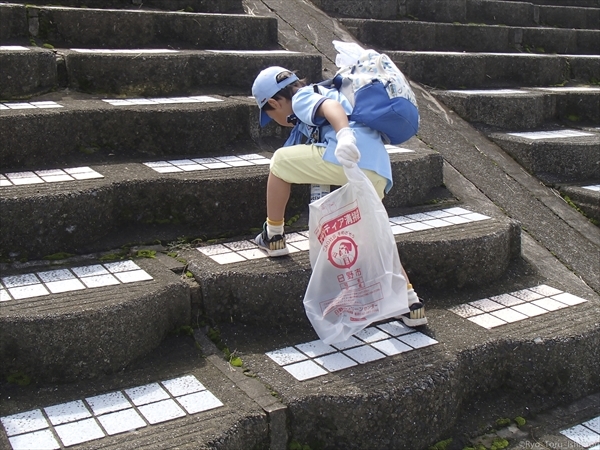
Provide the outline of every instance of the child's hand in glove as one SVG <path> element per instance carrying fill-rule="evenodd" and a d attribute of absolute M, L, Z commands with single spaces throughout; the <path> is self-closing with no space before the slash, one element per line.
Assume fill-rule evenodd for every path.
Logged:
<path fill-rule="evenodd" d="M 353 167 L 360 159 L 360 153 L 356 145 L 356 141 L 352 129 L 348 127 L 346 127 L 339 130 L 336 135 L 337 141 L 337 145 L 334 153 L 340 164 L 348 168 Z"/>

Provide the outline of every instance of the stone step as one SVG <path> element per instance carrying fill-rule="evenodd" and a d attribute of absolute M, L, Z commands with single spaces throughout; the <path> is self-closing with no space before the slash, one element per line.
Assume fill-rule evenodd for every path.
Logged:
<path fill-rule="evenodd" d="M 562 86 L 566 82 L 578 81 L 583 84 L 593 83 L 600 78 L 600 57 L 589 55 L 554 55 L 503 53 L 443 52 L 433 51 L 427 52 L 389 51 L 384 50 L 396 64 L 403 73 L 412 80 L 433 87 L 442 89 L 487 88 L 544 86 Z"/>
<path fill-rule="evenodd" d="M 204 88 L 219 86 L 229 88 L 250 90 L 253 79 L 265 66 L 274 65 L 293 67 L 310 80 L 321 80 L 321 59 L 319 55 L 309 55 L 281 50 L 172 50 L 167 48 L 153 49 L 63 49 L 47 50 L 29 47 L 0 46 L 0 76 L 3 82 L 0 86 L 0 98 L 5 100 L 31 97 L 62 87 L 75 91 L 108 95 L 131 96 L 157 96 L 189 94 Z"/>
<path fill-rule="evenodd" d="M 406 448 L 423 449 L 455 430 L 459 417 L 486 394 L 496 394 L 509 381 L 512 393 L 528 401 L 529 415 L 555 403 L 555 398 L 575 398 L 591 393 L 597 385 L 598 359 L 585 357 L 598 345 L 598 325 L 593 320 L 598 311 L 598 297 L 581 283 L 547 281 L 521 273 L 521 285 L 515 292 L 491 285 L 481 297 L 473 292 L 457 300 L 448 292 L 429 308 L 430 325 L 415 332 L 393 321 L 372 326 L 347 343 L 326 347 L 311 330 L 301 326 L 282 331 L 233 324 L 219 329 L 220 342 L 242 360 L 243 369 L 228 365 L 213 344 L 198 330 L 195 335 L 201 354 L 189 338 L 170 338 L 158 350 L 121 373 L 98 382 L 82 381 L 49 389 L 43 384 L 9 390 L 10 398 L 0 404 L 1 442 L 9 449 L 17 449 L 20 443 L 33 442 L 40 448 L 122 448 L 164 448 L 165 440 L 178 448 L 245 449 L 251 444 L 283 450 L 291 440 L 311 447 L 396 448 L 400 441 Z M 495 397 L 493 416 L 479 415 L 479 421 L 494 421 L 507 410 Z M 494 317 L 493 313 L 510 321 L 482 327 L 477 317 Z M 474 303 L 461 308 L 451 307 L 447 300 Z M 423 408 L 437 410 L 436 415 L 418 413 Z M 564 326 L 565 321 L 576 324 L 574 328 Z M 564 381 L 549 384 L 554 378 Z M 566 431 L 573 424 L 563 424 Z"/>
<path fill-rule="evenodd" d="M 584 214 L 598 225 L 600 222 L 600 182 L 598 181 L 588 181 L 584 183 L 572 184 L 557 184 L 556 186 L 562 196 L 569 202 L 577 206 Z M 598 180 L 598 171 L 594 173 L 596 180 Z"/>
<path fill-rule="evenodd" d="M 48 0 L 32 0 L 21 4 L 46 6 L 58 3 L 62 6 L 85 8 L 126 9 L 147 9 L 173 11 L 199 12 L 216 13 L 244 13 L 243 3 L 242 0 L 60 0 L 60 2 L 55 2 Z"/>
<path fill-rule="evenodd" d="M 102 261 L 125 256 L 116 254 L 92 255 L 41 264 L 35 261 L 3 267 L 0 291 L 2 299 L 0 306 L 2 356 L 7 362 L 3 368 L 4 374 L 25 373 L 38 379 L 63 381 L 98 377 L 118 370 L 156 346 L 170 330 L 190 323 L 190 310 L 195 318 L 199 313 L 215 324 L 234 322 L 276 328 L 295 326 L 307 320 L 300 310 L 310 271 L 306 230 L 294 232 L 289 228 L 291 256 L 269 259 L 253 242 L 228 239 L 178 251 L 177 255 L 199 285 L 197 294 L 191 295 L 189 286 L 171 272 L 155 253 L 131 251 L 125 255 L 147 255 L 147 259 Z M 412 209 L 421 212 L 390 217 L 390 222 L 401 258 L 412 282 L 439 289 L 465 289 L 485 285 L 500 278 L 520 255 L 520 229 L 516 222 L 479 213 L 472 207 L 453 206 L 444 208 Z M 453 257 L 439 258 L 440 252 Z M 121 339 L 131 343 L 124 346 Z"/>
<path fill-rule="evenodd" d="M 42 6 L 38 7 L 20 6 L 20 14 L 25 16 L 25 20 L 21 17 L 15 17 L 16 24 L 10 27 L 12 31 L 19 25 L 26 28 L 13 32 L 17 36 L 26 36 L 35 40 L 41 45 L 53 48 L 103 48 L 107 49 L 132 48 L 148 48 L 193 49 L 262 50 L 279 48 L 277 41 L 277 21 L 273 18 L 245 15 L 151 11 L 90 9 Z M 0 14 L 11 13 L 17 7 L 13 6 L 0 5 Z M 28 39 L 22 43 L 29 43 Z"/>
<path fill-rule="evenodd" d="M 4 144 L 0 152 L 3 163 L 3 171 L 16 171 L 95 164 L 100 164 L 136 160 L 150 161 L 163 158 L 174 159 L 188 155 L 199 157 L 224 153 L 238 141 L 248 141 L 252 136 L 267 135 L 270 129 L 262 132 L 258 129 L 258 112 L 255 102 L 249 97 L 226 97 L 218 95 L 190 95 L 181 97 L 105 98 L 41 100 L 37 101 L 7 102 L 0 104 L 0 135 Z"/>
<path fill-rule="evenodd" d="M 303 310 L 302 301 L 311 272 L 308 250 L 309 241 L 307 231 L 289 232 L 290 257 L 269 258 L 249 240 L 255 237 L 249 235 L 246 239 L 199 246 L 196 252 L 182 254 L 189 264 L 188 268 L 198 282 L 202 291 L 202 306 L 206 314 L 217 323 L 231 322 L 275 328 L 279 327 L 288 328 L 306 320 Z M 390 221 L 401 260 L 412 283 L 440 289 L 464 288 L 483 285 L 501 277 L 511 262 L 518 258 L 520 253 L 520 227 L 514 222 L 478 213 L 474 208 L 456 206 L 447 208 L 419 208 L 420 212 L 391 216 Z M 440 259 L 440 254 L 450 255 Z"/>
<path fill-rule="evenodd" d="M 30 266 L 20 270 L 3 267 L 0 312 L 0 350 L 2 361 L 2 378 L 14 374 L 22 374 L 42 380 L 67 382 L 88 378 L 96 378 L 121 370 L 134 360 L 146 354 L 159 345 L 170 331 L 190 324 L 190 287 L 155 258 L 104 262 L 82 258 L 77 265 L 68 266 L 53 264 L 38 267 Z"/>
<path fill-rule="evenodd" d="M 487 24 L 534 27 L 540 25 L 553 27 L 585 29 L 598 29 L 600 25 L 599 20 L 600 9 L 586 4 L 585 6 L 537 5 L 531 2 L 476 0 L 435 0 L 424 3 L 418 0 L 407 0 L 401 4 L 394 0 L 371 2 L 363 2 L 359 0 L 319 0 L 314 3 L 333 16 L 341 17 L 386 20 L 396 20 L 400 18 L 432 22 Z"/>
<path fill-rule="evenodd" d="M 213 238 L 217 236 L 245 233 L 251 228 L 260 228 L 264 222 L 266 184 L 270 154 L 250 144 L 237 143 L 237 154 L 212 153 L 213 159 L 206 159 L 207 154 L 188 152 L 184 157 L 165 159 L 153 157 L 142 161 L 59 168 L 53 171 L 29 171 L 5 174 L 1 180 L 0 199 L 3 215 L 1 244 L 2 254 L 24 259 L 35 259 L 61 252 L 80 254 L 114 249 L 132 242 L 172 241 L 181 236 Z M 419 205 L 449 195 L 443 187 L 441 157 L 413 138 L 402 148 L 390 146 L 389 151 L 396 183 L 383 203 L 389 208 Z M 310 196 L 308 185 L 294 186 L 287 211 L 290 217 L 305 212 Z M 236 201 L 229 201 L 233 192 L 237 193 Z"/>
<path fill-rule="evenodd" d="M 537 5 L 544 5 L 567 6 L 590 7 L 596 8 L 600 6 L 600 0 L 527 0 L 530 2 Z M 512 2 L 520 2 L 523 0 L 506 0 Z"/>
<path fill-rule="evenodd" d="M 529 52 L 547 54 L 596 54 L 600 44 L 600 30 L 565 29 L 542 27 L 522 27 L 470 24 L 456 24 L 399 20 L 342 19 L 341 21 L 359 41 L 370 47 L 389 50 L 416 51 L 434 51 L 497 52 Z"/>
<path fill-rule="evenodd" d="M 557 87 L 522 89 L 472 90 L 468 89 L 441 91 L 434 92 L 435 96 L 464 119 L 468 121 L 506 129 L 517 129 L 521 130 L 537 128 L 550 121 L 568 121 L 572 123 L 589 124 L 600 124 L 600 87 L 580 86 L 573 87 Z"/>
<path fill-rule="evenodd" d="M 600 179 L 600 156 L 598 150 L 600 143 L 600 133 L 575 129 L 555 128 L 538 131 L 516 131 L 509 133 L 491 132 L 488 136 L 510 155 L 524 168 L 546 184 L 551 184 L 559 182 L 570 182 Z"/>
<path fill-rule="evenodd" d="M 222 356 L 208 353 L 211 349 L 203 348 L 201 353 L 192 336 L 169 337 L 155 352 L 129 366 L 126 370 L 98 381 L 79 381 L 49 389 L 46 385 L 35 381 L 24 389 L 10 389 L 9 398 L 4 398 L 0 410 L 0 421 L 5 427 L 0 433 L 0 446 L 7 450 L 53 448 L 83 449 L 89 447 L 109 449 L 164 449 L 167 445 L 177 449 L 219 448 L 243 449 L 245 445 L 269 448 L 269 433 L 285 432 L 285 407 L 257 380 L 247 377 L 225 362 Z M 277 428 L 277 419 L 282 420 L 281 426 Z"/>

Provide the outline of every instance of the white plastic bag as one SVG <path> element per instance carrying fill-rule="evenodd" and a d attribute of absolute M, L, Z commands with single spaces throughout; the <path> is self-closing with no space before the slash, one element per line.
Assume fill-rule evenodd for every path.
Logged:
<path fill-rule="evenodd" d="M 341 68 L 345 66 L 349 66 L 353 65 L 357 63 L 361 55 L 365 50 L 359 45 L 355 43 L 351 42 L 346 42 L 334 40 L 332 42 L 335 48 L 338 53 L 335 60 L 336 66 Z"/>
<path fill-rule="evenodd" d="M 321 340 L 327 344 L 342 342 L 374 322 L 394 317 L 408 312 L 407 283 L 402 271 L 395 241 L 391 229 L 387 213 L 373 186 L 361 169 L 356 166 L 350 169 L 343 167 L 349 182 L 330 194 L 310 204 L 309 238 L 312 273 L 303 302 L 307 316 Z"/>

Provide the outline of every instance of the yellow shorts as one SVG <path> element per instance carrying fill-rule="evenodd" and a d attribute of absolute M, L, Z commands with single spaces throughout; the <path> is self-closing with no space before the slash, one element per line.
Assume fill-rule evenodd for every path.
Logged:
<path fill-rule="evenodd" d="M 323 155 L 325 151 L 325 147 L 310 145 L 297 145 L 295 146 L 283 147 L 279 149 L 274 153 L 270 163 L 270 169 L 271 173 L 286 182 L 293 184 L 317 184 L 339 186 L 346 184 L 347 180 L 342 166 L 331 163 L 323 160 Z M 383 199 L 387 180 L 375 172 L 370 170 L 363 170 L 373 185 L 380 198 Z"/>

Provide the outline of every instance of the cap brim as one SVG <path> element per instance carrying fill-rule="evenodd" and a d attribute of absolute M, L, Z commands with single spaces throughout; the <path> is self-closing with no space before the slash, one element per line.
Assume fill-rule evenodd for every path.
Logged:
<path fill-rule="evenodd" d="M 268 116 L 263 107 L 263 109 L 260 110 L 260 115 L 259 122 L 261 127 L 263 127 L 269 123 L 272 119 Z"/>

